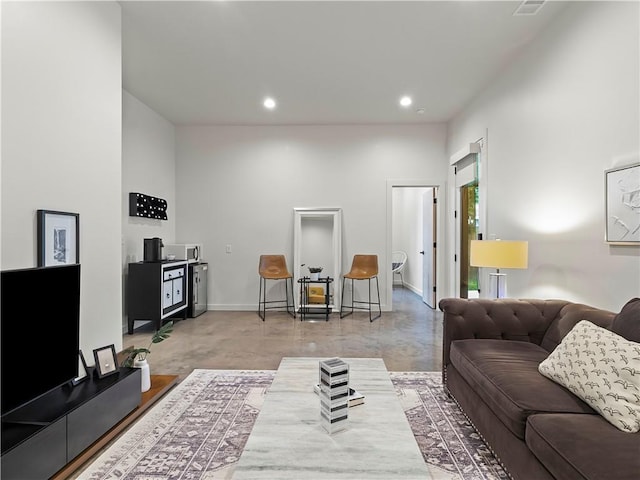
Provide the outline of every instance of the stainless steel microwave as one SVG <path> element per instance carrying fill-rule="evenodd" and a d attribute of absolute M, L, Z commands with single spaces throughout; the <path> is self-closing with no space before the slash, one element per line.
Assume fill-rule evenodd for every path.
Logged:
<path fill-rule="evenodd" d="M 173 255 L 175 260 L 185 260 L 190 263 L 196 263 L 202 261 L 202 244 L 169 244 L 164 247 L 164 254 L 169 258 L 169 255 Z"/>

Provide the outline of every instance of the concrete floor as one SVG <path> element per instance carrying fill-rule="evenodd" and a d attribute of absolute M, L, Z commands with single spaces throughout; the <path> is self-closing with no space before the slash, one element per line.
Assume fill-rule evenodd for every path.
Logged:
<path fill-rule="evenodd" d="M 276 370 L 283 357 L 311 356 L 316 357 L 382 357 L 389 371 L 437 371 L 441 369 L 442 349 L 442 313 L 425 305 L 420 297 L 406 288 L 394 287 L 393 312 L 384 312 L 381 317 L 369 323 L 368 312 L 356 311 L 353 315 L 340 319 L 338 313 L 331 314 L 328 323 L 320 316 L 301 322 L 299 317 L 295 319 L 283 312 L 267 311 L 266 321 L 262 321 L 256 312 L 220 311 L 209 311 L 197 317 L 176 321 L 174 330 L 170 338 L 152 346 L 148 359 L 152 374 L 177 374 L 182 381 L 193 369 L 221 369 Z M 149 344 L 153 331 L 152 324 L 142 325 L 131 335 L 123 334 L 123 348 L 130 346 L 143 347 Z"/>

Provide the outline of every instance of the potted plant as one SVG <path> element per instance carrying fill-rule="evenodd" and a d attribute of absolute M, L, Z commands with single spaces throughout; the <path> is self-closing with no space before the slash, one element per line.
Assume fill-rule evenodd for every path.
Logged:
<path fill-rule="evenodd" d="M 310 274 L 311 281 L 312 280 L 318 280 L 319 278 L 319 274 L 323 269 L 323 267 L 308 267 Z"/>
<path fill-rule="evenodd" d="M 151 385 L 150 380 L 150 375 L 149 366 L 147 360 L 147 356 L 151 353 L 150 349 L 153 344 L 161 342 L 168 338 L 173 331 L 173 321 L 169 321 L 153 334 L 150 344 L 145 348 L 132 348 L 128 353 L 123 363 L 123 366 L 128 367 L 140 368 L 142 376 L 142 392 L 148 391 Z"/>

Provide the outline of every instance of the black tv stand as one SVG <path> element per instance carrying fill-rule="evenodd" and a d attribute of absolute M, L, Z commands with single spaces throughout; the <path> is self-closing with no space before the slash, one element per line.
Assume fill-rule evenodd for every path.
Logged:
<path fill-rule="evenodd" d="M 2 425 L 28 425 L 41 426 L 45 426 L 50 424 L 50 422 L 46 422 L 26 421 L 6 421 L 2 420 Z"/>
<path fill-rule="evenodd" d="M 141 386 L 140 369 L 121 368 L 118 372 L 101 379 L 92 376 L 75 386 L 64 385 L 3 416 L 1 420 L 1 468 L 3 480 L 34 478 L 50 478 L 69 463 L 137 407 L 141 401 Z"/>

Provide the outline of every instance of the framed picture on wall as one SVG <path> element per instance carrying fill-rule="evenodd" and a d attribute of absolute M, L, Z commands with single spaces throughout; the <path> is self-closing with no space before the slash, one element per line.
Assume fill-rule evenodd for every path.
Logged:
<path fill-rule="evenodd" d="M 605 170 L 606 231 L 605 239 L 608 244 L 617 245 L 640 245 L 640 162 L 631 165 Z"/>
<path fill-rule="evenodd" d="M 75 213 L 45 210 L 37 210 L 37 263 L 38 267 L 71 264 L 75 264 L 79 263 L 79 214 Z"/>

